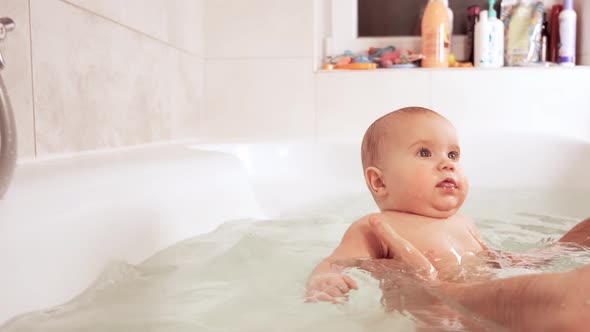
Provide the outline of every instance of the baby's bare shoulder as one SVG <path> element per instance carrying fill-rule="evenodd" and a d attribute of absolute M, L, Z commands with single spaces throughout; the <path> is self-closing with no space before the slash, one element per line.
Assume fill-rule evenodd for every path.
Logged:
<path fill-rule="evenodd" d="M 359 233 L 363 233 L 363 234 L 367 233 L 371 231 L 370 228 L 368 221 L 370 217 L 373 214 L 369 214 L 369 215 L 364 216 L 355 221 L 349 226 L 348 231 L 348 232 Z"/>
<path fill-rule="evenodd" d="M 358 219 L 351 224 L 345 233 L 337 250 L 339 256 L 359 257 L 381 258 L 382 254 L 382 247 L 376 236 L 371 230 L 368 222 L 370 215 L 368 215 Z"/>

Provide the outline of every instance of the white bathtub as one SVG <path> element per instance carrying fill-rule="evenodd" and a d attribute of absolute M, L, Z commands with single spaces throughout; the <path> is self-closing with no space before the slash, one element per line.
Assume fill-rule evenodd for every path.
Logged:
<path fill-rule="evenodd" d="M 60 304 L 77 295 L 91 283 L 106 264 L 116 259 L 137 263 L 180 240 L 210 231 L 226 220 L 242 218 L 268 218 L 327 198 L 366 192 L 360 165 L 359 142 L 324 142 L 316 143 L 195 144 L 183 143 L 88 154 L 74 157 L 22 163 L 17 169 L 14 181 L 6 197 L 0 204 L 0 325 L 16 314 Z M 590 190 L 590 142 L 547 136 L 505 136 L 498 137 L 463 137 L 462 158 L 472 187 L 521 188 L 552 188 Z"/>

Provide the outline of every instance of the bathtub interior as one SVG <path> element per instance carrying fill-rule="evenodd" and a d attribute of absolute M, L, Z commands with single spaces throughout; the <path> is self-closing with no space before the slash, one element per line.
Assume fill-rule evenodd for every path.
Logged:
<path fill-rule="evenodd" d="M 4 270 L 0 275 L 0 324 L 16 314 L 60 304 L 77 295 L 93 281 L 105 265 L 115 260 L 138 263 L 158 251 L 183 239 L 208 232 L 227 220 L 272 218 L 343 196 L 367 194 L 361 170 L 358 141 L 284 142 L 221 144 L 187 143 L 146 147 L 24 163 L 18 166 L 12 188 L 0 205 L 0 261 Z M 561 137 L 513 134 L 507 135 L 470 137 L 463 139 L 462 159 L 472 187 L 505 189 L 516 188 L 563 190 L 590 190 L 590 143 Z"/>

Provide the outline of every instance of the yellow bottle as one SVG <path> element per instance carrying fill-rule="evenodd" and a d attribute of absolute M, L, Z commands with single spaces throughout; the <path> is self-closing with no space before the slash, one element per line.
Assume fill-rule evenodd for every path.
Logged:
<path fill-rule="evenodd" d="M 430 0 L 424 12 L 421 24 L 421 35 L 422 53 L 423 57 L 422 62 L 422 67 L 437 68 L 444 68 L 448 67 L 450 37 L 449 33 L 450 29 L 449 19 L 447 5 L 441 0 Z"/>

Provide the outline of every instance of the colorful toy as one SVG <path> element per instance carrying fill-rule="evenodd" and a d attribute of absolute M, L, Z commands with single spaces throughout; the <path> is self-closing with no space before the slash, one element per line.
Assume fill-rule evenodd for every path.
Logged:
<path fill-rule="evenodd" d="M 374 69 L 378 68 L 411 67 L 416 67 L 415 63 L 423 58 L 420 54 L 414 54 L 411 50 L 405 49 L 398 49 L 394 46 L 389 46 L 382 48 L 371 47 L 367 52 L 367 54 L 355 55 L 349 50 L 346 51 L 339 55 L 327 57 L 322 68 L 326 70 L 339 69 Z"/>
<path fill-rule="evenodd" d="M 387 51 L 383 53 L 380 57 L 374 59 L 379 62 L 382 68 L 391 68 L 395 65 L 402 65 L 409 64 L 413 63 L 422 59 L 422 56 L 419 54 L 413 54 L 412 51 L 405 49 L 400 49 L 393 51 Z"/>

